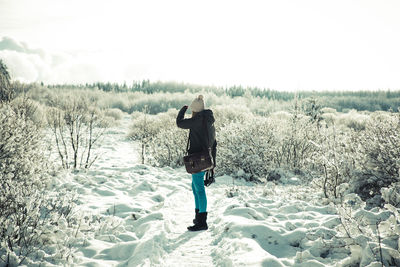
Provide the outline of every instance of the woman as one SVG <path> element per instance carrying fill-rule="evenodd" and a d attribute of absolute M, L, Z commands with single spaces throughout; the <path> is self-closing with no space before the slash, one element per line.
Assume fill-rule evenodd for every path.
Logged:
<path fill-rule="evenodd" d="M 190 106 L 192 113 L 192 117 L 184 120 L 184 115 L 189 106 L 183 106 L 179 112 L 176 120 L 178 128 L 186 129 L 190 129 L 189 136 L 189 146 L 188 153 L 190 154 L 203 151 L 212 146 L 212 155 L 214 159 L 214 166 L 215 168 L 216 145 L 213 111 L 204 108 L 204 103 L 203 96 L 201 95 L 194 99 Z M 194 225 L 187 228 L 190 231 L 208 230 L 207 219 L 207 201 L 204 183 L 204 178 L 205 172 L 200 172 L 198 173 L 192 174 L 192 187 L 195 203 L 195 214 Z"/>

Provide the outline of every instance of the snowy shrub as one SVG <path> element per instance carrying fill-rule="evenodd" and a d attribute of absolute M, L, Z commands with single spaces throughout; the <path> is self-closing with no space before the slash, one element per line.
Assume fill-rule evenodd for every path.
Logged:
<path fill-rule="evenodd" d="M 127 98 L 122 95 L 117 95 L 119 96 L 117 99 L 115 95 L 114 95 L 111 97 L 106 99 L 111 102 L 112 100 L 112 103 L 108 104 L 105 105 L 108 106 L 114 109 L 118 109 L 124 112 L 131 113 L 133 109 L 132 107 L 133 105 L 131 101 Z"/>
<path fill-rule="evenodd" d="M 145 156 L 149 153 L 147 150 L 150 144 L 150 142 L 156 139 L 152 144 L 153 146 L 157 146 L 156 143 L 159 142 L 164 144 L 169 144 L 171 140 L 163 140 L 157 136 L 160 132 L 167 130 L 174 130 L 171 128 L 177 128 L 175 122 L 175 117 L 178 111 L 174 110 L 170 110 L 169 112 L 155 115 L 148 114 L 148 110 L 146 106 L 142 113 L 136 112 L 132 114 L 133 122 L 131 129 L 128 135 L 128 138 L 133 141 L 139 141 L 141 145 L 141 155 L 142 165 L 145 161 Z M 154 151 L 155 148 L 151 150 Z"/>
<path fill-rule="evenodd" d="M 276 132 L 277 139 L 276 143 L 278 147 L 276 151 L 275 161 L 276 161 L 278 167 L 285 166 L 297 173 L 298 173 L 305 169 L 307 161 L 311 156 L 315 148 L 310 141 L 316 139 L 317 131 L 318 130 L 317 125 L 312 122 L 309 117 L 304 115 L 296 101 L 295 105 L 288 121 L 277 120 L 272 120 L 273 127 Z"/>
<path fill-rule="evenodd" d="M 47 113 L 47 122 L 52 132 L 55 139 L 55 145 L 61 161 L 62 167 L 67 169 L 72 166 L 75 169 L 79 167 L 90 168 L 99 155 L 93 155 L 93 150 L 100 142 L 106 129 L 109 125 L 103 111 L 99 109 L 94 105 L 90 103 L 89 99 L 82 97 L 77 97 L 70 94 L 58 97 L 52 100 L 52 106 Z"/>
<path fill-rule="evenodd" d="M 151 161 L 154 165 L 162 167 L 165 166 L 178 167 L 183 165 L 183 157 L 186 152 L 186 147 L 187 133 L 181 129 L 177 129 L 173 128 L 166 129 L 164 128 L 158 133 L 156 137 L 153 141 L 158 140 L 155 142 L 151 143 L 149 148 L 151 156 Z"/>
<path fill-rule="evenodd" d="M 329 126 L 335 124 L 337 119 L 337 113 L 336 109 L 332 108 L 325 107 L 321 109 L 321 116 L 322 120 L 326 123 L 324 124 Z"/>
<path fill-rule="evenodd" d="M 354 184 L 355 190 L 364 199 L 368 199 L 380 194 L 381 188 L 390 186 L 391 184 L 399 181 L 400 159 L 400 113 L 393 113 L 388 119 L 375 118 L 366 124 L 366 130 L 362 132 L 358 135 L 358 144 L 357 162 L 360 172 Z"/>
<path fill-rule="evenodd" d="M 343 113 L 337 116 L 337 124 L 339 125 L 343 125 L 354 130 L 359 131 L 365 130 L 367 121 L 369 120 L 370 116 L 360 113 L 355 110 L 351 110 L 347 113 Z"/>
<path fill-rule="evenodd" d="M 337 110 L 333 108 L 325 107 L 324 106 L 321 110 L 321 111 L 323 114 L 328 113 L 329 113 L 333 114 L 337 112 Z"/>
<path fill-rule="evenodd" d="M 91 228 L 83 221 L 76 208 L 76 195 L 65 189 L 52 187 L 49 172 L 51 168 L 42 152 L 44 145 L 42 129 L 26 116 L 30 111 L 19 110 L 15 112 L 12 103 L 0 105 L 0 237 L 0 266 L 34 265 L 36 261 L 48 260 L 57 265 L 66 264 L 71 264 L 77 244 L 88 234 L 84 231 Z"/>
<path fill-rule="evenodd" d="M 99 107 L 109 109 L 118 109 L 123 112 L 130 113 L 134 112 L 134 103 L 135 99 L 140 98 L 142 94 L 140 93 L 115 93 L 99 91 L 98 93 L 99 97 L 99 98 L 97 102 Z"/>
<path fill-rule="evenodd" d="M 291 114 L 289 112 L 285 111 L 279 111 L 275 112 L 269 115 L 269 118 L 273 120 L 284 121 L 289 121 L 289 120 L 291 116 Z"/>
<path fill-rule="evenodd" d="M 219 161 L 223 163 L 217 166 L 220 173 L 236 175 L 240 171 L 244 172 L 243 178 L 249 181 L 259 181 L 264 179 L 274 162 L 275 150 L 275 137 L 273 129 L 266 118 L 256 117 L 250 118 L 245 121 L 230 124 L 224 127 L 217 133 L 218 143 L 218 155 Z"/>
<path fill-rule="evenodd" d="M 267 177 L 267 181 L 279 181 L 281 179 L 282 175 L 279 169 L 276 169 L 269 171 Z"/>
<path fill-rule="evenodd" d="M 335 123 L 337 119 L 337 115 L 333 113 L 323 113 L 321 116 L 321 117 L 324 121 L 326 126 L 330 126 L 334 124 L 335 124 Z"/>
<path fill-rule="evenodd" d="M 9 74 L 7 66 L 5 65 L 1 59 L 0 60 L 0 103 L 4 102 L 8 102 L 11 101 L 14 95 L 14 93 L 12 89 L 10 80 L 11 80 L 10 74 Z"/>
<path fill-rule="evenodd" d="M 68 217 L 71 209 L 67 208 L 72 203 L 62 199 L 60 191 L 50 196 L 47 187 L 49 179 L 47 172 L 49 167 L 41 151 L 43 147 L 41 130 L 30 119 L 24 116 L 28 111 L 19 110 L 17 114 L 10 105 L 1 105 L 0 110 L 0 223 L 0 264 L 11 265 L 18 265 L 23 263 L 29 255 L 39 250 L 48 243 L 43 238 L 45 232 L 58 223 L 60 217 Z"/>
<path fill-rule="evenodd" d="M 236 106 L 232 105 L 225 105 L 223 106 L 218 106 L 212 109 L 214 115 L 215 121 L 214 126 L 215 124 L 216 134 L 218 134 L 221 130 L 222 128 L 232 123 L 237 123 L 245 121 L 248 118 L 253 118 L 254 116 L 246 106 L 240 105 Z"/>
<path fill-rule="evenodd" d="M 376 111 L 370 114 L 370 118 L 373 120 L 382 121 L 387 121 L 391 120 L 391 118 L 392 114 L 390 112 L 380 111 Z"/>
<path fill-rule="evenodd" d="M 400 217 L 397 209 L 392 206 L 388 205 L 386 209 L 382 209 L 376 208 L 370 211 L 365 209 L 365 203 L 355 194 L 351 194 L 344 197 L 344 201 L 337 209 L 341 223 L 336 229 L 340 232 L 336 237 L 344 240 L 347 248 L 350 250 L 350 256 L 340 262 L 340 266 L 398 266 L 400 263 L 399 243 L 400 229 Z"/>
<path fill-rule="evenodd" d="M 265 185 L 265 187 L 264 187 L 262 195 L 265 197 L 266 196 L 271 196 L 275 195 L 276 191 L 276 184 L 274 182 L 270 181 L 268 181 Z"/>
<path fill-rule="evenodd" d="M 391 205 L 397 208 L 400 208 L 400 182 L 397 182 L 392 184 L 388 187 L 387 188 L 385 187 L 381 189 L 381 193 L 382 197 L 385 202 L 386 203 Z"/>
<path fill-rule="evenodd" d="M 7 216 L 1 213 L 0 222 L 2 226 L 1 235 L 0 254 L 4 255 L 0 260 L 11 265 L 18 265 L 30 260 L 28 257 L 39 250 L 46 251 L 54 261 L 55 258 L 62 259 L 68 258 L 72 254 L 70 240 L 78 234 L 79 227 L 76 215 L 75 205 L 70 193 L 62 190 L 52 194 L 45 188 L 37 188 L 31 189 L 24 185 L 19 185 L 14 183 L 11 191 L 15 198 L 12 204 L 8 209 L 11 213 Z"/>
<path fill-rule="evenodd" d="M 44 165 L 40 152 L 41 144 L 41 133 L 37 126 L 31 121 L 24 116 L 24 112 L 16 113 L 10 105 L 0 106 L 1 111 L 0 116 L 0 161 L 1 173 L 4 183 L 8 179 L 23 181 L 28 177 L 32 176 L 32 182 L 42 184 L 40 180 L 35 179 L 37 174 L 39 174 Z"/>
<path fill-rule="evenodd" d="M 225 195 L 229 198 L 231 198 L 239 196 L 239 191 L 238 187 L 237 187 L 234 186 L 230 187 L 226 189 L 225 190 Z"/>
<path fill-rule="evenodd" d="M 162 167 L 167 166 L 174 167 L 183 166 L 183 156 L 185 155 L 187 142 L 188 132 L 177 127 L 176 124 L 176 116 L 178 111 L 174 110 L 170 110 L 168 113 L 160 114 L 156 116 L 155 121 L 157 131 L 151 139 L 148 144 L 148 152 L 150 156 L 150 161 L 153 165 Z"/>
<path fill-rule="evenodd" d="M 346 132 L 342 131 L 337 131 L 334 125 L 330 127 L 320 129 L 318 138 L 311 143 L 316 147 L 310 159 L 311 166 L 310 167 L 320 175 L 320 179 L 316 180 L 317 184 L 323 191 L 325 198 L 333 197 L 336 198 L 340 197 L 339 190 L 340 185 L 344 183 L 350 183 L 352 176 L 352 172 L 354 169 L 354 152 L 352 144 L 352 133 L 349 131 Z"/>
<path fill-rule="evenodd" d="M 249 109 L 246 106 L 242 105 L 219 105 L 221 106 L 217 106 L 212 109 L 214 115 L 215 121 L 215 128 L 217 133 L 225 126 L 229 125 L 230 123 L 237 122 L 242 122 L 249 118 L 253 117 L 253 115 Z"/>
<path fill-rule="evenodd" d="M 107 109 L 104 114 L 107 117 L 111 118 L 115 121 L 117 121 L 121 120 L 123 116 L 123 112 L 119 109 L 111 108 L 113 109 Z"/>
<path fill-rule="evenodd" d="M 318 100 L 314 98 L 304 99 L 303 102 L 305 115 L 306 115 L 310 118 L 310 122 L 314 123 L 319 128 L 321 125 L 321 121 L 324 119 L 321 117 L 322 113 L 322 107 L 319 101 L 320 100 Z"/>
<path fill-rule="evenodd" d="M 25 96 L 20 96 L 22 97 L 18 97 L 11 102 L 11 105 L 15 112 L 18 113 L 28 119 L 35 123 L 35 125 L 39 126 L 43 126 L 45 123 L 45 110 L 42 105 L 35 101 L 30 99 Z"/>

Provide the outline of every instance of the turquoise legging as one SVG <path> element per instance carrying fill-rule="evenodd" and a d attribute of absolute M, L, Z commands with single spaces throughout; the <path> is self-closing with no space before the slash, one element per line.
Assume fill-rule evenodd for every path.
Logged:
<path fill-rule="evenodd" d="M 201 172 L 193 174 L 192 175 L 192 188 L 194 196 L 195 202 L 195 207 L 197 210 L 198 208 L 200 213 L 208 211 L 207 210 L 207 201 L 204 183 L 204 176 L 205 172 Z"/>

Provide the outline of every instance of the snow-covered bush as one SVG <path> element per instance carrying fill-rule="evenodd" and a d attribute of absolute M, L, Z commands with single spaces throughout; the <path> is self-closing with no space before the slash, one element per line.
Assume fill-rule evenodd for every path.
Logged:
<path fill-rule="evenodd" d="M 358 136 L 358 151 L 356 159 L 360 172 L 354 184 L 355 190 L 364 199 L 368 199 L 380 194 L 381 188 L 389 186 L 394 183 L 399 182 L 400 158 L 400 113 L 394 113 L 386 118 L 379 116 L 374 118 L 366 124 L 366 130 L 361 132 Z"/>
<path fill-rule="evenodd" d="M 381 193 L 382 197 L 385 202 L 386 203 L 391 205 L 397 208 L 400 208 L 400 182 L 397 182 L 392 184 L 388 187 L 385 187 L 381 189 Z"/>
<path fill-rule="evenodd" d="M 318 99 L 312 98 L 308 98 L 303 101 L 305 115 L 306 115 L 310 118 L 310 122 L 314 123 L 318 127 L 322 126 L 320 124 L 323 119 L 321 115 L 322 115 L 322 107 Z"/>
<path fill-rule="evenodd" d="M 52 131 L 55 140 L 55 144 L 62 163 L 62 167 L 67 169 L 72 166 L 75 169 L 79 167 L 90 168 L 99 155 L 93 155 L 93 149 L 99 144 L 102 137 L 109 124 L 104 112 L 91 103 L 91 99 L 80 96 L 78 97 L 70 94 L 52 98 L 52 107 L 48 108 L 47 117 L 47 121 L 48 125 Z"/>
<path fill-rule="evenodd" d="M 340 197 L 339 190 L 340 185 L 344 183 L 350 183 L 352 177 L 352 173 L 354 169 L 354 152 L 352 144 L 352 131 L 337 131 L 335 124 L 329 127 L 320 129 L 318 138 L 311 143 L 316 147 L 309 161 L 313 170 L 317 172 L 320 178 L 315 181 L 318 186 L 322 188 L 325 198 L 333 197 L 336 198 Z"/>
<path fill-rule="evenodd" d="M 24 116 L 27 119 L 31 120 L 36 126 L 40 127 L 44 126 L 45 122 L 45 109 L 42 105 L 35 101 L 25 96 L 21 96 L 14 99 L 11 103 L 11 105 L 14 111 L 19 114 Z"/>
<path fill-rule="evenodd" d="M 271 122 L 277 137 L 276 144 L 278 147 L 276 153 L 275 162 L 277 163 L 277 167 L 285 166 L 297 173 L 305 169 L 309 158 L 310 158 L 315 148 L 310 141 L 316 139 L 318 130 L 318 126 L 313 122 L 309 116 L 306 117 L 296 101 L 293 109 L 288 120 L 271 120 Z"/>
<path fill-rule="evenodd" d="M 161 130 L 149 144 L 149 153 L 151 154 L 150 161 L 153 165 L 162 167 L 167 166 L 174 167 L 178 167 L 183 165 L 183 157 L 186 152 L 186 145 L 188 133 L 185 131 L 176 127 L 170 127 L 163 127 Z"/>
<path fill-rule="evenodd" d="M 69 189 L 54 187 L 50 174 L 52 167 L 47 161 L 43 153 L 45 145 L 44 135 L 42 134 L 43 128 L 39 127 L 25 114 L 29 114 L 29 110 L 22 110 L 29 105 L 19 105 L 20 109 L 16 112 L 12 102 L 7 104 L 0 104 L 0 237 L 0 266 L 34 265 L 36 262 L 47 261 L 57 265 L 66 264 L 71 264 L 74 256 L 74 251 L 78 244 L 81 245 L 89 231 L 96 231 L 96 224 L 102 225 L 101 223 L 89 218 L 85 221 L 84 217 L 79 215 L 76 206 L 77 197 Z"/>
<path fill-rule="evenodd" d="M 40 188 L 34 187 L 34 191 L 27 186 L 14 183 L 12 193 L 15 197 L 13 204 L 8 209 L 11 213 L 7 216 L 0 215 L 1 231 L 0 255 L 5 255 L 0 257 L 0 261 L 11 266 L 15 266 L 22 263 L 27 264 L 32 259 L 31 255 L 41 251 L 42 256 L 46 255 L 54 261 L 69 258 L 72 252 L 71 241 L 79 233 L 79 223 L 74 202 L 70 192 L 61 190 L 53 194 L 48 191 L 47 188 Z M 41 257 L 37 254 L 36 258 Z"/>
<path fill-rule="evenodd" d="M 10 74 L 9 74 L 7 66 L 5 65 L 1 59 L 0 60 L 0 103 L 3 102 L 7 102 L 11 101 L 14 95 L 14 93 L 12 89 L 10 80 L 11 80 Z"/>
<path fill-rule="evenodd" d="M 29 178 L 32 183 L 40 187 L 44 182 L 40 179 L 37 179 L 37 175 L 40 174 L 44 163 L 40 152 L 41 144 L 41 133 L 37 126 L 31 121 L 24 116 L 24 111 L 20 114 L 16 113 L 10 105 L 1 105 L 0 122 L 0 165 L 2 178 L 1 182 L 6 186 L 9 179 L 14 181 L 16 180 L 22 182 Z"/>
<path fill-rule="evenodd" d="M 398 209 L 390 205 L 386 205 L 384 209 L 376 208 L 368 211 L 365 207 L 366 205 L 357 194 L 350 194 L 345 196 L 343 201 L 340 206 L 337 206 L 337 210 L 341 223 L 337 228 L 338 232 L 337 238 L 344 240 L 347 248 L 350 250 L 350 256 L 340 262 L 340 266 L 399 266 L 400 262 L 399 238 L 400 234 L 400 219 Z"/>
<path fill-rule="evenodd" d="M 330 126 L 334 124 L 337 120 L 337 115 L 334 113 L 323 113 L 321 116 L 321 117 L 325 123 L 326 126 Z"/>
<path fill-rule="evenodd" d="M 110 109 L 105 110 L 105 116 L 111 118 L 115 121 L 117 121 L 121 120 L 123 116 L 123 112 L 119 109 L 112 108 Z"/>
<path fill-rule="evenodd" d="M 102 101 L 106 103 L 102 105 L 107 106 L 108 106 L 114 109 L 118 109 L 124 112 L 131 113 L 132 113 L 133 109 L 133 104 L 130 100 L 129 98 L 125 97 L 124 98 L 125 94 L 121 94 L 115 95 L 117 94 L 112 94 L 111 96 L 102 100 Z"/>
<path fill-rule="evenodd" d="M 41 151 L 43 147 L 41 131 L 30 119 L 24 116 L 25 112 L 20 109 L 17 114 L 10 105 L 0 105 L 0 223 L 0 264 L 17 265 L 23 263 L 27 256 L 41 248 L 45 243 L 42 238 L 44 233 L 50 225 L 55 225 L 61 216 L 66 216 L 65 203 L 59 204 L 61 198 L 58 191 L 53 197 L 49 195 L 46 188 L 50 178 L 46 173 L 49 167 Z"/>
<path fill-rule="evenodd" d="M 253 117 L 253 115 L 249 109 L 249 108 L 243 105 L 221 105 L 214 107 L 212 110 L 214 115 L 215 121 L 215 128 L 217 133 L 225 126 L 229 125 L 230 123 L 237 122 L 241 122 L 245 121 L 248 117 Z"/>
<path fill-rule="evenodd" d="M 185 155 L 187 142 L 188 132 L 177 127 L 176 124 L 176 116 L 179 111 L 171 109 L 167 113 L 163 113 L 153 117 L 151 123 L 150 122 L 152 135 L 147 145 L 150 163 L 156 166 L 164 166 L 177 167 L 183 165 L 183 156 Z"/>
<path fill-rule="evenodd" d="M 351 110 L 347 113 L 341 113 L 341 114 L 337 116 L 337 126 L 342 125 L 355 130 L 360 131 L 365 130 L 366 126 L 367 123 L 370 117 L 369 115 L 363 114 L 355 110 Z"/>
<path fill-rule="evenodd" d="M 145 161 L 145 156 L 151 152 L 147 151 L 148 148 L 151 147 L 153 152 L 158 149 L 156 144 L 159 143 L 159 144 L 163 143 L 163 145 L 171 146 L 170 142 L 174 140 L 169 140 L 175 136 L 167 137 L 168 140 L 163 140 L 163 137 L 157 135 L 163 131 L 163 135 L 166 131 L 174 131 L 176 127 L 175 118 L 178 112 L 177 110 L 172 109 L 165 113 L 161 113 L 157 115 L 148 114 L 147 106 L 142 112 L 135 112 L 132 114 L 133 122 L 130 132 L 128 134 L 128 138 L 133 141 L 139 141 L 141 145 L 141 155 L 142 165 Z M 161 165 L 165 165 L 163 162 Z"/>
<path fill-rule="evenodd" d="M 276 121 L 283 121 L 285 122 L 290 120 L 291 114 L 289 112 L 285 111 L 276 111 L 278 112 L 271 113 L 269 116 L 270 119 Z"/>
<path fill-rule="evenodd" d="M 222 128 L 217 135 L 218 141 L 218 161 L 222 162 L 218 167 L 218 173 L 231 174 L 236 175 L 239 171 L 243 171 L 243 178 L 250 181 L 259 181 L 265 179 L 269 169 L 273 166 L 276 152 L 275 146 L 276 142 L 274 131 L 266 118 L 249 116 L 245 121 L 233 123 L 229 124 Z"/>
<path fill-rule="evenodd" d="M 333 114 L 337 112 L 337 110 L 333 108 L 327 107 L 323 107 L 321 110 L 322 113 L 324 114 L 329 113 Z"/>
<path fill-rule="evenodd" d="M 237 197 L 239 195 L 239 191 L 238 187 L 232 186 L 226 189 L 225 190 L 225 195 L 229 198 Z"/>

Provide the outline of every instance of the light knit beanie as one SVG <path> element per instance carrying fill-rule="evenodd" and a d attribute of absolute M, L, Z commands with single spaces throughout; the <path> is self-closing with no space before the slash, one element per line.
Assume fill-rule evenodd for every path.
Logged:
<path fill-rule="evenodd" d="M 198 97 L 193 100 L 190 106 L 190 108 L 192 111 L 193 112 L 199 112 L 203 110 L 204 110 L 204 104 L 203 95 L 199 95 Z"/>

